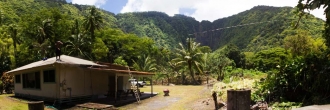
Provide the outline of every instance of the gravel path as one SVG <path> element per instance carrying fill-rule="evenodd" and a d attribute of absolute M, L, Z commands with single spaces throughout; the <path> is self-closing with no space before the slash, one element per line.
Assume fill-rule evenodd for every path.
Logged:
<path fill-rule="evenodd" d="M 295 108 L 291 110 L 330 110 L 330 105 L 311 105 L 313 106 L 308 106 L 299 108 Z"/>
<path fill-rule="evenodd" d="M 166 97 L 164 98 L 160 98 L 157 100 L 155 100 L 149 103 L 142 104 L 136 107 L 137 108 L 127 109 L 130 110 L 147 110 L 145 109 L 152 110 L 158 110 L 164 108 L 165 108 L 171 104 L 172 104 L 180 100 L 182 98 L 176 97 Z"/>

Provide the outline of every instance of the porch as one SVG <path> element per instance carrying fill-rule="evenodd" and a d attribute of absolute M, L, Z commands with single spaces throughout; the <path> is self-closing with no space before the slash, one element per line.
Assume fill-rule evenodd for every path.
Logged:
<path fill-rule="evenodd" d="M 135 97 L 131 95 L 128 95 L 126 98 L 116 99 L 109 97 L 94 99 L 90 101 L 86 102 L 82 102 L 73 104 L 75 106 L 73 107 L 67 106 L 66 108 L 65 106 L 61 109 L 66 109 L 67 107 L 74 110 L 79 109 L 106 109 L 115 107 L 119 107 L 128 104 L 133 103 L 137 103 L 137 101 Z M 145 93 L 141 93 L 140 98 L 142 102 L 145 99 L 153 97 L 157 95 L 159 93 L 155 93 L 151 94 L 151 92 L 143 92 Z"/>

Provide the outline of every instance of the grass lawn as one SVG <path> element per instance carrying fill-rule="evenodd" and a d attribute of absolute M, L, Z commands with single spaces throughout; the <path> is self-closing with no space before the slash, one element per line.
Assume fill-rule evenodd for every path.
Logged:
<path fill-rule="evenodd" d="M 14 94 L 3 94 L 1 95 L 0 96 L 0 110 L 28 110 L 28 106 L 27 102 L 29 101 L 26 100 L 22 100 L 8 97 L 10 96 L 14 96 Z M 47 108 L 46 107 L 43 109 L 47 110 L 51 110 L 53 109 Z"/>
<path fill-rule="evenodd" d="M 212 93 L 210 92 L 211 88 L 207 90 L 205 86 L 192 86 L 188 85 L 182 86 L 183 85 L 170 86 L 154 85 L 153 87 L 154 91 L 159 93 L 158 95 L 149 99 L 142 100 L 140 104 L 134 103 L 120 107 L 118 108 L 122 110 L 129 109 L 155 109 L 178 110 L 189 109 L 189 107 L 199 99 L 208 97 Z M 145 86 L 147 87 L 140 88 L 140 90 L 145 92 L 149 92 L 151 91 L 151 87 L 149 86 Z M 170 93 L 168 94 L 171 96 L 164 97 L 163 90 L 165 89 L 169 89 Z"/>
<path fill-rule="evenodd" d="M 4 94 L 0 95 L 0 110 L 26 110 L 28 109 L 28 105 L 25 103 L 18 101 L 8 98 L 8 96 L 13 96 L 13 94 Z"/>

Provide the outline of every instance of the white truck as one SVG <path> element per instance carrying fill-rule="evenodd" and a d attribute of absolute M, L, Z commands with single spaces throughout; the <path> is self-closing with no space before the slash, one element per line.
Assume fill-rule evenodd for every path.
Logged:
<path fill-rule="evenodd" d="M 142 87 L 146 85 L 146 82 L 144 81 L 139 81 L 135 79 L 129 79 L 128 81 L 133 85 L 135 85 L 139 87 Z"/>

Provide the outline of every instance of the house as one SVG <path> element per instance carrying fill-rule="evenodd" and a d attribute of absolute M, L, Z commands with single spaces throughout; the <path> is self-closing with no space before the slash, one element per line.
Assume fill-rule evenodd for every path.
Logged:
<path fill-rule="evenodd" d="M 55 57 L 35 62 L 15 69 L 7 72 L 8 73 L 14 75 L 15 78 L 14 87 L 15 96 L 25 97 L 30 98 L 47 101 L 56 101 L 56 103 L 64 103 L 69 101 L 76 100 L 94 98 L 107 94 L 110 92 L 116 93 L 120 90 L 125 90 L 130 88 L 130 84 L 128 81 L 129 77 L 130 79 L 129 72 L 135 77 L 150 77 L 150 78 L 154 75 L 153 73 L 134 71 L 129 70 L 129 68 L 122 66 L 104 63 L 98 63 L 69 56 L 61 55 L 61 61 L 56 61 Z"/>

